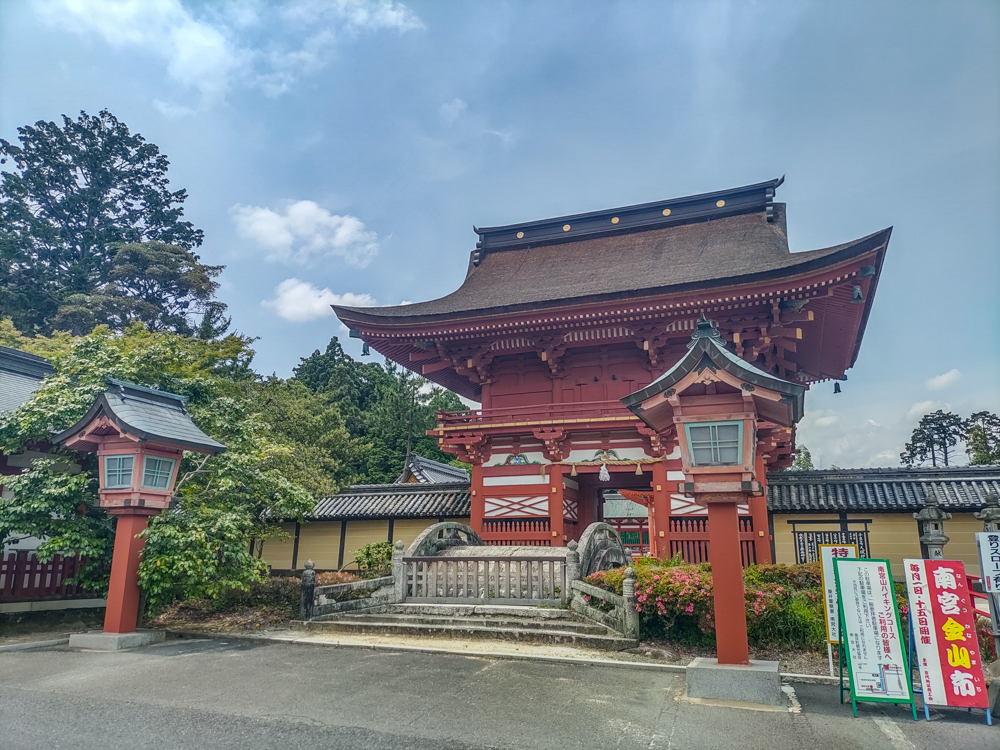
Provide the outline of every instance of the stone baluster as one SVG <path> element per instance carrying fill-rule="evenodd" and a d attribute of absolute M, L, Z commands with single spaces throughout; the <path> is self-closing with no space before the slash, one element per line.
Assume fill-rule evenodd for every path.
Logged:
<path fill-rule="evenodd" d="M 928 490 L 923 500 L 923 507 L 921 511 L 913 514 L 913 518 L 920 522 L 922 533 L 918 540 L 924 544 L 927 550 L 927 559 L 936 560 L 944 559 L 944 546 L 950 541 L 943 531 L 943 522 L 951 519 L 951 514 L 941 509 L 937 499 L 932 490 Z"/>
<path fill-rule="evenodd" d="M 300 620 L 307 621 L 312 618 L 315 601 L 315 586 L 316 574 L 314 568 L 314 564 L 312 560 L 307 560 L 301 578 Z"/>
<path fill-rule="evenodd" d="M 624 634 L 626 637 L 638 639 L 639 635 L 639 613 L 637 609 L 637 600 L 635 592 L 636 573 L 632 567 L 628 567 L 625 572 L 622 584 L 622 590 L 624 613 Z"/>
<path fill-rule="evenodd" d="M 397 603 L 401 603 L 405 601 L 406 591 L 406 574 L 405 565 L 403 561 L 404 553 L 404 545 L 402 540 L 396 540 L 392 556 L 392 573 L 394 581 L 394 598 Z"/>
<path fill-rule="evenodd" d="M 578 550 L 578 544 L 575 540 L 571 540 L 567 546 L 568 550 L 566 556 L 566 578 L 565 582 L 566 590 L 562 593 L 560 598 L 562 603 L 571 603 L 575 595 L 572 589 L 572 582 L 580 580 L 581 578 L 580 558 Z"/>

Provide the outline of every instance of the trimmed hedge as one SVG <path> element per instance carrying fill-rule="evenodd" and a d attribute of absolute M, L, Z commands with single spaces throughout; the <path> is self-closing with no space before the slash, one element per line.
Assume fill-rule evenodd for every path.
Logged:
<path fill-rule="evenodd" d="M 794 647 L 820 651 L 825 643 L 825 629 L 818 563 L 801 565 L 768 565 L 752 566 L 744 571 L 748 637 L 750 644 L 759 647 Z M 710 564 L 687 565 L 678 557 L 666 561 L 650 558 L 641 558 L 635 562 L 637 605 L 642 633 L 693 646 L 710 646 L 715 644 L 713 585 Z M 624 568 L 598 572 L 585 580 L 592 584 L 621 595 Z"/>

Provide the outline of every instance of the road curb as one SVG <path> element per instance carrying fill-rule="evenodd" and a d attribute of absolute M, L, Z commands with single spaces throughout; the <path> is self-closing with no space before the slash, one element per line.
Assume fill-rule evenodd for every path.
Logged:
<path fill-rule="evenodd" d="M 63 638 L 50 640 L 34 642 L 18 643 L 0 646 L 0 652 L 9 652 L 31 650 L 69 644 L 69 638 Z"/>
<path fill-rule="evenodd" d="M 439 654 L 475 658 L 482 658 L 591 666 L 677 673 L 686 673 L 687 666 L 683 665 L 661 664 L 600 659 L 594 659 L 485 651 L 472 651 L 432 647 L 385 644 L 347 643 L 336 641 L 323 641 L 301 638 L 280 638 L 254 634 L 228 634 L 191 631 L 167 630 L 169 634 L 182 638 L 205 638 L 217 640 L 239 640 L 364 650 Z M 809 684 L 820 684 L 836 686 L 838 678 L 820 675 L 808 675 L 792 673 L 781 673 L 782 681 Z"/>

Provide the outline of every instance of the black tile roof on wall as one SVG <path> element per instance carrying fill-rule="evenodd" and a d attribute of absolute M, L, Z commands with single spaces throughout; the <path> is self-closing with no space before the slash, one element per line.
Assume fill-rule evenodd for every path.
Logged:
<path fill-rule="evenodd" d="M 471 494 L 469 481 L 431 484 L 422 483 L 352 486 L 334 496 L 323 499 L 317 502 L 311 519 L 324 521 L 401 518 L 459 518 L 469 516 L 471 511 Z"/>
<path fill-rule="evenodd" d="M 957 467 L 792 471 L 775 472 L 768 475 L 767 498 L 769 510 L 776 513 L 889 512 L 913 512 L 919 510 L 927 493 L 933 491 L 941 507 L 949 512 L 981 510 L 989 493 L 1000 493 L 1000 466 L 961 466 Z"/>
<path fill-rule="evenodd" d="M 469 475 L 466 470 L 426 458 L 411 453 L 408 466 L 396 481 L 400 483 L 406 483 L 411 473 L 418 483 L 436 483 L 469 482 Z"/>
<path fill-rule="evenodd" d="M 53 366 L 46 359 L 16 349 L 0 346 L 0 412 L 14 410 L 31 398 L 45 377 L 54 372 Z"/>

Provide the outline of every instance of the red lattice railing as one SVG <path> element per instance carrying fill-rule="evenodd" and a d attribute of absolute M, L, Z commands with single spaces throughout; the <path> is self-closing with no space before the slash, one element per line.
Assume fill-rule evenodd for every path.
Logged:
<path fill-rule="evenodd" d="M 50 561 L 43 563 L 36 558 L 33 552 L 10 552 L 0 560 L 0 601 L 24 601 L 48 599 L 82 598 L 97 595 L 78 586 L 65 583 L 77 574 L 82 560 L 78 557 L 65 558 L 57 555 Z"/>

